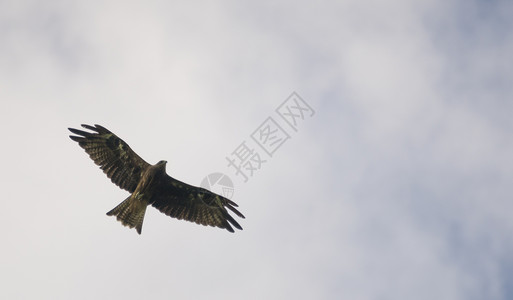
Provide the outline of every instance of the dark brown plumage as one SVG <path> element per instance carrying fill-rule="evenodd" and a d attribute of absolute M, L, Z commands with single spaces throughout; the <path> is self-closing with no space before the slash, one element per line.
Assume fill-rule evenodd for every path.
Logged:
<path fill-rule="evenodd" d="M 93 132 L 88 132 L 71 128 L 67 128 L 76 135 L 70 135 L 71 139 L 75 141 L 88 153 L 90 157 L 117 186 L 128 191 L 132 194 L 113 209 L 106 214 L 110 216 L 115 216 L 122 224 L 131 228 L 135 228 L 140 235 L 147 205 L 152 205 L 163 213 L 174 218 L 190 221 L 199 224 L 222 228 L 234 233 L 232 226 L 241 230 L 243 229 L 228 212 L 227 208 L 242 218 L 246 218 L 236 209 L 238 205 L 226 198 L 199 187 L 195 187 L 179 181 L 166 174 L 166 161 L 160 161 L 154 165 L 150 165 L 140 157 L 121 139 L 105 128 L 99 125 L 81 125 Z"/>

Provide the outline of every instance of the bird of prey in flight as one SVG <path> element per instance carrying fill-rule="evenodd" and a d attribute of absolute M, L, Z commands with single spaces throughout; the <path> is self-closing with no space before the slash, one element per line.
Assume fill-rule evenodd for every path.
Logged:
<path fill-rule="evenodd" d="M 232 216 L 228 213 L 227 208 L 241 218 L 246 218 L 236 209 L 238 205 L 228 199 L 200 187 L 191 186 L 176 179 L 166 174 L 166 161 L 162 160 L 152 166 L 144 160 L 131 149 L 128 144 L 107 129 L 99 125 L 81 125 L 92 132 L 68 128 L 74 135 L 69 135 L 72 140 L 78 142 L 79 146 L 83 148 L 90 157 L 117 186 L 132 193 L 122 202 L 106 214 L 110 216 L 115 216 L 123 225 L 136 229 L 140 235 L 147 205 L 151 205 L 163 213 L 171 217 L 192 222 L 203 225 L 218 227 L 234 233 L 232 226 L 241 230 L 243 229 Z"/>

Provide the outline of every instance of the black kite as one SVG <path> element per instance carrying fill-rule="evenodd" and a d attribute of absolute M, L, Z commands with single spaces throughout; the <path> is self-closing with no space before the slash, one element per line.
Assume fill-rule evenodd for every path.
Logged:
<path fill-rule="evenodd" d="M 239 206 L 228 199 L 202 188 L 189 185 L 173 178 L 166 174 L 166 161 L 160 161 L 154 165 L 150 165 L 140 157 L 121 139 L 105 128 L 99 125 L 92 126 L 88 125 L 81 126 L 94 132 L 87 132 L 71 128 L 67 128 L 77 136 L 70 135 L 71 139 L 77 142 L 88 153 L 90 157 L 117 186 L 128 191 L 132 194 L 113 209 L 106 214 L 110 216 L 115 216 L 122 224 L 131 228 L 135 228 L 140 235 L 147 205 L 151 205 L 168 216 L 193 222 L 200 224 L 222 228 L 234 233 L 232 225 L 238 229 L 243 229 L 228 212 L 226 207 L 240 217 L 245 218 L 235 207 Z"/>

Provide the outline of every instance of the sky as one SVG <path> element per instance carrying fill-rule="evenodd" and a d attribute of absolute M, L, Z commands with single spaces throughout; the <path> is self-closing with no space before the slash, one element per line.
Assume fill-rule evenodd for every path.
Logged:
<path fill-rule="evenodd" d="M 260 1 L 252 3 L 229 1 L 21 1 L 0 1 L 0 124 L 2 132 L 0 183 L 4 207 L 0 212 L 0 224 L 3 230 L 0 252 L 1 299 L 380 299 L 513 299 L 513 66 L 513 5 L 511 1 L 404 1 Z M 167 160 L 167 174 L 197 186 L 210 174 L 222 173 L 233 182 L 233 198 L 246 218 L 238 219 L 244 230 L 233 233 L 170 218 L 150 207 L 147 211 L 141 236 L 105 214 L 129 195 L 111 183 L 79 146 L 68 138 L 68 128 L 100 123 L 118 135 L 149 163 Z M 236 158 L 242 146 L 251 152 L 255 170 L 245 178 L 227 160 Z M 258 141 L 269 124 L 279 127 L 268 154 Z"/>

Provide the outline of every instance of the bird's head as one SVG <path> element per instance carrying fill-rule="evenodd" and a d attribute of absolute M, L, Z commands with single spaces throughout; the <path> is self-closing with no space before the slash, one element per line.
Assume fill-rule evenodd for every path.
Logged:
<path fill-rule="evenodd" d="M 167 162 L 168 161 L 162 160 L 160 161 L 156 164 L 158 166 L 165 171 L 166 166 Z"/>

